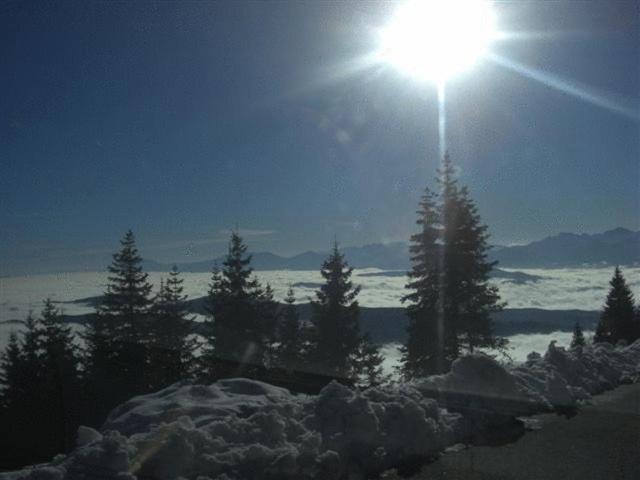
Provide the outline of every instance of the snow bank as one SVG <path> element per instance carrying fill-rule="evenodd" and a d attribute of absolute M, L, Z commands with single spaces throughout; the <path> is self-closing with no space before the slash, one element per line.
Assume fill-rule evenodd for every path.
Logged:
<path fill-rule="evenodd" d="M 551 344 L 545 355 L 532 354 L 523 366 L 505 367 L 483 354 L 466 356 L 455 362 L 450 373 L 409 384 L 392 385 L 359 392 L 334 382 L 325 387 L 317 396 L 295 395 L 284 389 L 256 381 L 241 379 L 222 380 L 209 386 L 177 384 L 153 394 L 134 398 L 116 408 L 110 415 L 100 433 L 87 427 L 80 427 L 77 448 L 67 456 L 59 456 L 50 463 L 6 475 L 12 479 L 79 479 L 100 477 L 124 480 L 137 478 L 213 480 L 318 479 L 361 478 L 393 466 L 409 458 L 426 458 L 468 437 L 470 430 L 490 429 L 515 417 L 541 411 L 573 407 L 593 394 L 640 378 L 640 345 L 640 340 L 632 345 L 616 347 L 601 344 L 568 351 Z"/>

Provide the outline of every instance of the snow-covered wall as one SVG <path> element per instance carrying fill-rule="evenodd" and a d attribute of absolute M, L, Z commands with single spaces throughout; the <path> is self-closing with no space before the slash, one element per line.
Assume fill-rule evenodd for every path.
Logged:
<path fill-rule="evenodd" d="M 220 480 L 265 479 L 316 479 L 363 478 L 367 474 L 383 471 L 409 458 L 428 458 L 450 445 L 468 439 L 472 430 L 493 428 L 503 420 L 542 411 L 571 409 L 592 395 L 640 377 L 640 340 L 630 346 L 614 347 L 604 344 L 569 351 L 551 344 L 543 357 L 533 353 L 525 364 L 509 368 L 482 354 L 466 356 L 455 362 L 450 373 L 407 384 L 395 384 L 359 392 L 333 382 L 315 396 L 295 395 L 282 388 L 246 379 L 221 380 L 209 386 L 177 384 L 153 394 L 134 398 L 116 408 L 110 415 L 100 433 L 87 427 L 80 427 L 77 447 L 70 455 L 57 457 L 50 463 L 4 475 L 12 479 L 61 479 L 116 478 L 123 480 L 136 478 Z"/>

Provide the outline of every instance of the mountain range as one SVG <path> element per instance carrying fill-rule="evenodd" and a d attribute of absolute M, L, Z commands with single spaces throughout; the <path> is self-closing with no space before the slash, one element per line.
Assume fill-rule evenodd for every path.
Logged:
<path fill-rule="evenodd" d="M 490 259 L 499 261 L 499 267 L 516 268 L 552 268 L 621 265 L 625 266 L 640 265 L 640 232 L 622 228 L 617 228 L 602 233 L 590 234 L 562 233 L 523 245 L 513 246 L 493 246 L 490 251 Z M 104 271 L 112 258 L 108 254 L 94 255 L 80 255 L 65 259 L 33 258 L 28 262 L 21 262 L 16 259 L 0 265 L 0 276 L 85 271 Z M 343 248 L 343 252 L 350 265 L 356 268 L 374 268 L 405 271 L 410 267 L 408 243 L 396 242 Z M 252 266 L 257 270 L 318 270 L 326 257 L 328 252 L 307 251 L 287 258 L 268 252 L 258 252 L 252 254 Z M 224 256 L 209 260 L 178 264 L 180 270 L 186 272 L 201 272 L 210 271 L 215 263 L 222 265 Z M 146 271 L 168 271 L 172 265 L 146 259 L 143 264 Z"/>
<path fill-rule="evenodd" d="M 640 265 L 640 231 L 632 231 L 621 227 L 601 233 L 589 234 L 562 233 L 523 245 L 513 246 L 493 246 L 490 252 L 490 260 L 498 260 L 500 267 L 519 268 L 542 268 L 587 267 L 614 265 Z M 356 268 L 377 268 L 385 270 L 407 270 L 410 266 L 408 244 L 401 242 L 385 244 L 373 244 L 356 247 L 345 247 L 343 252 L 350 265 Z M 328 253 L 308 251 L 291 257 L 284 257 L 266 252 L 255 253 L 252 257 L 252 265 L 257 270 L 318 270 Z M 182 271 L 191 272 L 210 271 L 214 263 L 222 264 L 224 256 L 216 259 L 178 265 Z M 146 265 L 149 270 L 166 270 L 168 266 L 154 263 Z"/>

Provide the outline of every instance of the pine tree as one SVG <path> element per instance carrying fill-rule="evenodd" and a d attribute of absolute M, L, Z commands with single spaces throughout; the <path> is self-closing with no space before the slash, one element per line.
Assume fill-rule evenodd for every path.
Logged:
<path fill-rule="evenodd" d="M 411 236 L 412 244 L 410 248 L 412 269 L 409 273 L 409 282 L 406 287 L 413 292 L 403 297 L 403 302 L 410 301 L 407 311 L 409 319 L 407 344 L 402 347 L 401 370 L 404 378 L 415 378 L 443 371 L 443 361 L 444 327 L 440 311 L 439 292 L 442 249 L 439 242 L 440 232 L 438 228 L 439 220 L 435 194 L 427 189 L 420 203 L 417 223 L 421 231 Z"/>
<path fill-rule="evenodd" d="M 403 374 L 410 377 L 446 371 L 464 349 L 472 353 L 476 348 L 489 348 L 504 349 L 507 341 L 494 335 L 491 315 L 502 309 L 497 288 L 489 284 L 489 273 L 496 263 L 487 260 L 488 242 L 487 227 L 481 223 L 480 217 L 466 187 L 459 187 L 455 174 L 455 170 L 449 156 L 445 155 L 438 179 L 440 193 L 436 196 L 428 190 L 421 203 L 418 222 L 422 231 L 412 237 L 412 255 L 413 268 L 409 275 L 410 281 L 406 287 L 414 291 L 404 298 L 412 303 L 407 309 L 410 320 L 408 341 L 403 351 Z"/>
<path fill-rule="evenodd" d="M 50 299 L 46 299 L 44 305 L 41 316 L 42 340 L 42 350 L 40 361 L 42 384 L 38 389 L 39 394 L 46 399 L 46 414 L 42 420 L 41 429 L 46 436 L 46 440 L 51 449 L 52 454 L 63 452 L 73 446 L 80 419 L 78 394 L 79 390 L 79 361 L 71 327 L 64 324 L 62 315 Z"/>
<path fill-rule="evenodd" d="M 20 419 L 20 425 L 21 431 L 16 443 L 24 447 L 28 444 L 31 451 L 32 458 L 44 459 L 51 456 L 52 452 L 48 444 L 49 439 L 44 437 L 43 425 L 49 424 L 44 420 L 48 414 L 49 405 L 42 393 L 44 381 L 42 358 L 43 332 L 41 321 L 29 313 L 25 322 L 25 328 L 20 342 L 21 360 L 19 367 L 22 387 L 20 391 L 20 402 L 12 411 L 16 419 Z"/>
<path fill-rule="evenodd" d="M 355 287 L 350 280 L 353 270 L 348 265 L 335 242 L 332 252 L 322 265 L 321 274 L 325 282 L 316 293 L 316 300 L 311 302 L 312 310 L 312 322 L 315 327 L 315 343 L 312 354 L 314 366 L 320 373 L 338 378 L 351 379 L 353 375 L 353 357 L 357 352 L 361 339 L 359 329 L 359 306 L 356 299 L 361 287 Z"/>
<path fill-rule="evenodd" d="M 228 253 L 221 271 L 214 269 L 208 297 L 208 310 L 211 316 L 210 327 L 211 334 L 207 340 L 208 345 L 202 359 L 209 378 L 226 373 L 215 373 L 217 363 L 228 362 L 245 366 L 245 374 L 251 375 L 250 366 L 263 367 L 266 363 L 275 324 L 273 293 L 271 287 L 263 288 L 254 276 L 251 266 L 251 256 L 247 254 L 247 248 L 237 232 L 232 232 Z"/>
<path fill-rule="evenodd" d="M 135 237 L 130 229 L 121 241 L 121 250 L 113 255 L 113 263 L 107 268 L 110 274 L 108 278 L 109 284 L 97 314 L 110 318 L 115 324 L 117 335 L 129 342 L 139 343 L 146 340 L 147 325 L 146 320 L 151 303 L 150 296 L 152 287 L 148 280 L 148 274 L 143 272 L 142 265 L 142 259 L 139 254 L 135 242 Z"/>
<path fill-rule="evenodd" d="M 270 367 L 274 366 L 275 362 L 275 344 L 277 337 L 277 328 L 278 318 L 280 314 L 278 303 L 274 300 L 274 292 L 270 284 L 267 283 L 265 287 L 260 286 L 253 292 L 256 299 L 255 303 L 257 316 L 255 325 L 256 331 L 256 344 L 259 350 L 258 354 L 258 358 L 262 357 L 262 361 L 265 366 Z"/>
<path fill-rule="evenodd" d="M 40 448 L 33 448 L 39 440 L 28 442 L 29 438 L 37 424 L 32 421 L 34 412 L 30 388 L 35 387 L 29 384 L 30 373 L 25 368 L 25 362 L 22 350 L 22 339 L 16 333 L 12 332 L 5 350 L 0 358 L 0 425 L 2 425 L 2 435 L 0 435 L 0 447 L 5 459 L 2 464 L 4 468 L 16 468 L 32 461 Z"/>
<path fill-rule="evenodd" d="M 281 313 L 280 322 L 278 326 L 278 337 L 279 345 L 276 354 L 276 364 L 281 367 L 289 371 L 293 371 L 300 370 L 303 364 L 304 356 L 302 333 L 298 310 L 295 304 L 296 299 L 292 288 L 290 287 L 284 300 L 285 305 Z"/>
<path fill-rule="evenodd" d="M 608 342 L 615 345 L 618 341 L 623 340 L 630 342 L 634 341 L 636 337 L 634 317 L 635 317 L 634 300 L 633 296 L 619 267 L 615 267 L 614 274 L 610 282 L 610 289 L 595 333 L 594 342 Z"/>
<path fill-rule="evenodd" d="M 386 382 L 390 379 L 390 375 L 385 375 L 383 367 L 384 357 L 381 353 L 378 345 L 373 344 L 367 335 L 362 335 L 354 359 L 354 367 L 353 378 L 355 378 L 358 386 L 367 388 L 374 387 Z"/>
<path fill-rule="evenodd" d="M 107 268 L 110 274 L 106 291 L 94 317 L 88 327 L 85 335 L 88 357 L 86 370 L 89 383 L 89 389 L 96 402 L 94 410 L 98 418 L 116 404 L 136 394 L 146 393 L 149 389 L 147 354 L 148 333 L 151 285 L 142 269 L 142 259 L 137 250 L 133 233 L 129 230 L 121 241 L 121 250 L 113 255 L 113 263 Z"/>
<path fill-rule="evenodd" d="M 20 346 L 22 354 L 22 380 L 27 387 L 25 388 L 27 395 L 33 397 L 28 402 L 35 401 L 36 395 L 34 391 L 38 389 L 42 382 L 41 355 L 41 348 L 43 344 L 43 331 L 40 320 L 36 319 L 30 311 L 25 322 L 25 328 Z"/>
<path fill-rule="evenodd" d="M 501 303 L 497 286 L 489 284 L 489 273 L 497 265 L 497 261 L 491 262 L 487 259 L 488 243 L 487 226 L 482 224 L 477 208 L 471 199 L 467 187 L 462 187 L 459 192 L 459 208 L 454 222 L 456 233 L 448 249 L 448 259 L 450 263 L 445 263 L 446 269 L 445 280 L 449 289 L 457 300 L 457 308 L 454 313 L 459 315 L 456 323 L 460 346 L 471 353 L 477 348 L 505 349 L 506 339 L 495 337 L 491 315 L 502 310 L 505 304 Z"/>
<path fill-rule="evenodd" d="M 9 336 L 9 341 L 4 351 L 0 357 L 0 410 L 8 411 L 18 406 L 20 403 L 24 388 L 23 379 L 21 375 L 22 359 L 22 354 L 17 334 L 12 331 Z"/>
<path fill-rule="evenodd" d="M 573 349 L 579 347 L 583 347 L 585 344 L 585 339 L 580 323 L 576 322 L 574 329 L 572 338 L 570 346 Z"/>
<path fill-rule="evenodd" d="M 149 342 L 149 361 L 151 372 L 151 388 L 155 390 L 189 377 L 194 360 L 193 353 L 197 345 L 191 334 L 193 318 L 189 316 L 186 303 L 187 297 L 184 293 L 183 281 L 176 266 L 174 265 L 169 273 L 169 277 L 166 282 L 162 281 L 158 295 L 155 297 L 151 315 Z"/>
<path fill-rule="evenodd" d="M 73 443 L 79 422 L 78 380 L 77 359 L 71 331 L 62 321 L 62 316 L 51 301 L 46 299 L 41 319 L 36 319 L 30 313 L 25 322 L 25 329 L 21 336 L 11 333 L 9 343 L 0 361 L 0 387 L 1 391 L 0 414 L 3 433 L 0 443 L 0 449 L 18 465 L 22 463 L 43 461 L 67 450 Z"/>

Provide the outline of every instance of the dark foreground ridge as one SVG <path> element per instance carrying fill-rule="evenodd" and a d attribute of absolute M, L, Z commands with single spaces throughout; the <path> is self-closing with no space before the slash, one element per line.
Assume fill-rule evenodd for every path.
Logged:
<path fill-rule="evenodd" d="M 475 446 L 459 451 L 444 454 L 440 459 L 424 467 L 412 480 L 434 479 L 463 480 L 538 480 L 542 479 L 619 480 L 636 480 L 640 478 L 640 384 L 622 385 L 615 390 L 594 397 L 593 404 L 582 408 L 576 416 L 569 418 L 552 414 L 542 414 L 531 418 L 537 425 L 535 430 L 528 433 L 516 442 L 498 447 Z"/>
<path fill-rule="evenodd" d="M 518 334 L 550 333 L 556 331 L 562 331 L 571 332 L 577 322 L 586 330 L 594 330 L 601 312 L 586 310 L 552 310 L 533 308 L 508 308 L 492 315 L 496 335 L 506 336 Z M 360 324 L 362 331 L 368 334 L 373 342 L 380 343 L 405 342 L 407 325 L 408 320 L 405 309 L 401 307 L 360 307 Z M 206 315 L 205 297 L 187 300 L 187 309 L 192 313 Z M 93 314 L 85 315 L 63 315 L 66 322 L 84 324 L 92 318 Z M 311 315 L 310 303 L 298 304 L 298 309 L 301 320 L 308 321 Z M 98 305 L 102 297 L 91 297 L 68 302 L 89 306 Z M 202 323 L 194 322 L 194 333 L 203 333 L 202 329 L 206 328 Z M 20 323 L 20 320 L 11 320 L 10 322 Z"/>

